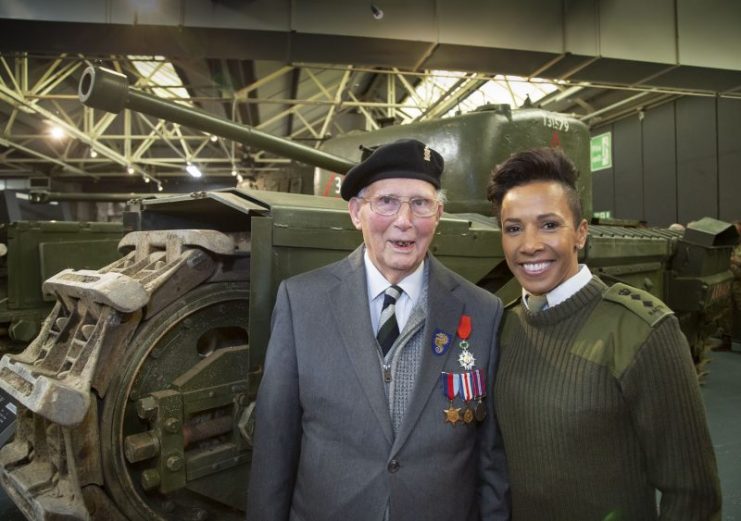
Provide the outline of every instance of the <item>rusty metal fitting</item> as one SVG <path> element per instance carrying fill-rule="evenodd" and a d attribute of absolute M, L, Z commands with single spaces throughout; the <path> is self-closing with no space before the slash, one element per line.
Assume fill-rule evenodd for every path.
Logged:
<path fill-rule="evenodd" d="M 126 458 L 131 464 L 149 459 L 158 455 L 160 450 L 160 445 L 158 437 L 152 432 L 148 431 L 127 436 L 124 441 L 124 450 Z"/>
<path fill-rule="evenodd" d="M 155 399 L 151 396 L 147 396 L 140 399 L 137 403 L 137 413 L 140 418 L 146 420 L 152 420 L 156 417 L 157 413 L 157 403 Z"/>
<path fill-rule="evenodd" d="M 184 460 L 182 456 L 176 454 L 168 457 L 166 461 L 166 468 L 172 472 L 177 472 L 181 470 L 184 466 Z"/>
<path fill-rule="evenodd" d="M 152 490 L 158 487 L 161 481 L 161 477 L 159 471 L 155 469 L 147 469 L 142 472 L 141 477 L 141 484 L 144 489 L 148 491 Z"/>

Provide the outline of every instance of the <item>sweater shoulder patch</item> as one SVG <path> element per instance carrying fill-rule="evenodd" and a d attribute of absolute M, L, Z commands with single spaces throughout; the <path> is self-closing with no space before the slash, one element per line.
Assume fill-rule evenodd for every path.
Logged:
<path fill-rule="evenodd" d="M 604 292 L 601 300 L 593 310 L 576 337 L 571 352 L 578 356 L 607 367 L 616 378 L 620 378 L 632 362 L 651 332 L 661 320 L 673 313 L 661 301 L 648 293 L 623 284 L 618 283 Z"/>
<path fill-rule="evenodd" d="M 635 288 L 622 283 L 616 283 L 607 290 L 603 296 L 603 300 L 615 303 L 620 305 L 627 309 L 647 323 L 651 327 L 653 327 L 664 318 L 674 313 L 659 299 L 646 291 Z"/>

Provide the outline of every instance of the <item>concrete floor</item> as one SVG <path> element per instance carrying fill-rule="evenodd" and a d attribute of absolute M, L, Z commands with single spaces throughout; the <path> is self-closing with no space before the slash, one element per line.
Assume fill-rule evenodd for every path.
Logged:
<path fill-rule="evenodd" d="M 708 415 L 709 425 L 718 460 L 721 483 L 723 491 L 723 521 L 741 521 L 741 345 L 734 343 L 734 350 L 729 352 L 713 352 L 712 361 L 708 367 L 709 373 L 702 391 Z M 0 488 L 0 521 L 23 521 L 24 518 Z"/>
<path fill-rule="evenodd" d="M 712 361 L 707 368 L 709 374 L 702 390 L 708 416 L 709 425 L 718 462 L 720 479 L 723 493 L 723 521 L 741 521 L 741 345 L 733 344 L 734 351 L 712 352 Z"/>

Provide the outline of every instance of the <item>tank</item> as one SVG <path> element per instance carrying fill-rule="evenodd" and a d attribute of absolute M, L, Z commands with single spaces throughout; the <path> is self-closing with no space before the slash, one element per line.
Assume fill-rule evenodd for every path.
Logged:
<path fill-rule="evenodd" d="M 37 337 L 24 352 L 0 359 L 0 386 L 19 403 L 18 430 L 15 439 L 0 449 L 0 482 L 28 519 L 243 520 L 251 455 L 254 402 L 270 330 L 270 318 L 278 285 L 285 278 L 342 258 L 363 240 L 351 223 L 345 202 L 335 197 L 230 189 L 139 201 L 124 220 L 133 230 L 118 244 L 122 258 L 99 270 L 66 269 L 44 281 L 44 290 L 58 299 Z M 358 143 L 369 146 L 401 136 L 421 136 L 448 154 L 450 202 L 431 248 L 438 259 L 470 280 L 511 302 L 521 291 L 504 263 L 499 230 L 479 192 L 496 161 L 524 147 L 561 143 L 583 169 L 589 154 L 587 128 L 572 118 L 533 109 L 522 112 L 500 108 L 439 122 L 347 137 L 318 152 L 129 88 L 123 75 L 91 67 L 82 76 L 80 94 L 86 105 L 113 111 L 136 110 L 316 165 L 319 193 L 328 192 L 359 157 Z M 689 229 L 686 236 L 668 230 L 592 225 L 582 260 L 609 281 L 625 281 L 665 298 L 679 314 L 706 319 L 730 289 L 729 254 L 736 232 L 727 224 L 707 218 Z"/>

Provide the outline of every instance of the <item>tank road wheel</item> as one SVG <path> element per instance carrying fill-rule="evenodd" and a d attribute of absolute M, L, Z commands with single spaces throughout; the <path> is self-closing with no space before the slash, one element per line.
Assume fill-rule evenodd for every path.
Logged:
<path fill-rule="evenodd" d="M 221 520 L 242 519 L 251 453 L 237 426 L 254 394 L 248 383 L 249 359 L 247 330 L 249 289 L 243 284 L 221 282 L 199 286 L 141 324 L 128 344 L 125 359 L 117 362 L 118 370 L 103 400 L 100 427 L 105 489 L 124 514 L 131 520 Z"/>

